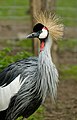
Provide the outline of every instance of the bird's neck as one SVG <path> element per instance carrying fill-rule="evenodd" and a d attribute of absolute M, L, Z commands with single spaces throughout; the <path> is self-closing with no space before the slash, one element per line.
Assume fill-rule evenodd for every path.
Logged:
<path fill-rule="evenodd" d="M 41 47 L 45 46 L 43 47 L 45 48 L 42 48 L 40 52 L 38 61 L 38 65 L 41 67 L 43 63 L 45 65 L 46 63 L 46 66 L 48 61 L 50 65 L 51 64 L 52 64 L 51 51 L 52 41 L 50 37 L 49 37 L 44 41 L 46 42 L 41 44 L 46 44 Z"/>
<path fill-rule="evenodd" d="M 40 55 L 38 56 L 43 55 L 41 54 L 47 55 L 50 59 L 51 57 L 51 52 L 52 40 L 50 36 L 45 39 L 41 41 L 40 46 Z M 42 57 L 43 56 L 41 56 L 41 57 Z"/>
<path fill-rule="evenodd" d="M 47 93 L 48 89 L 49 90 L 52 96 L 52 98 L 54 98 L 56 91 L 56 85 L 55 87 L 56 82 L 54 81 L 55 77 L 54 73 L 55 74 L 56 69 L 55 71 L 54 66 L 54 65 L 52 61 L 51 54 L 50 50 L 51 51 L 52 40 L 49 38 L 51 37 L 47 38 L 44 48 L 40 53 L 39 55 L 38 62 L 38 71 L 37 71 L 39 75 L 40 87 L 40 88 L 42 92 L 41 91 L 43 98 L 43 102 L 45 100 Z M 53 77 L 54 75 L 54 78 Z"/>
<path fill-rule="evenodd" d="M 44 49 L 46 51 L 49 53 L 51 50 L 52 44 L 52 40 L 50 36 L 46 39 L 46 41 Z"/>

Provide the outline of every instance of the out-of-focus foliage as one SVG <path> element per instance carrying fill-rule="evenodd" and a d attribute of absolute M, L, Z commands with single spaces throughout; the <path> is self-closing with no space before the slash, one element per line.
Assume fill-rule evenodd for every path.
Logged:
<path fill-rule="evenodd" d="M 20 60 L 26 58 L 30 56 L 32 56 L 32 54 L 24 51 L 23 52 L 19 52 L 14 54 L 14 52 L 12 55 L 12 49 L 10 48 L 6 48 L 1 51 L 0 52 L 0 70 L 1 70 L 7 66 L 11 63 L 16 62 L 14 61 Z"/>

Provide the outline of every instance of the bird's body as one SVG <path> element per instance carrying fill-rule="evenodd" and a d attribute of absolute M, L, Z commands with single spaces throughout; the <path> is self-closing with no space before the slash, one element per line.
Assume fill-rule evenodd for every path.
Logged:
<path fill-rule="evenodd" d="M 4 112 L 7 114 L 3 116 L 2 120 L 14 120 L 21 115 L 26 118 L 36 111 L 36 110 L 44 101 L 46 97 L 48 91 L 52 96 L 53 100 L 55 99 L 57 91 L 58 75 L 57 69 L 56 68 L 52 61 L 50 50 L 52 43 L 52 41 L 49 35 L 48 29 L 41 24 L 40 23 L 36 25 L 33 30 L 35 32 L 28 36 L 29 37 L 39 36 L 40 41 L 40 53 L 38 57 L 30 57 L 30 58 L 18 61 L 17 62 L 12 64 L 3 70 L 0 74 L 0 111 L 1 111 L 0 113 Z M 40 29 L 41 27 L 42 31 L 38 32 L 36 28 Z M 35 33 L 37 32 L 37 34 Z"/>
<path fill-rule="evenodd" d="M 51 57 L 50 51 L 48 47 L 46 46 L 43 51 L 41 51 L 38 58 L 36 57 L 33 58 L 31 57 L 27 59 L 22 60 L 8 66 L 1 74 L 0 78 L 2 78 L 2 75 L 5 78 L 3 83 L 0 83 L 2 85 L 3 85 L 6 80 L 5 86 L 3 86 L 0 89 L 3 89 L 0 91 L 1 93 L 0 97 L 2 95 L 4 95 L 0 98 L 2 99 L 0 102 L 1 102 L 0 111 L 3 110 L 7 109 L 7 118 L 8 120 L 14 119 L 14 120 L 20 115 L 24 115 L 22 116 L 27 117 L 31 115 L 40 105 L 45 99 L 48 89 L 50 89 L 50 91 L 53 95 L 54 98 L 55 96 L 56 91 L 55 91 L 57 86 L 56 85 L 58 77 L 58 74 L 54 65 L 52 62 Z M 50 41 L 46 41 L 48 42 L 48 46 L 50 45 Z M 16 79 L 12 81 L 13 80 L 10 78 Z M 49 76 L 50 74 L 50 78 L 48 78 Z M 1 110 L 1 106 L 3 107 Z M 10 107 L 9 104 L 9 102 L 10 103 Z M 10 77 L 8 76 L 11 75 Z M 12 77 L 14 76 L 15 78 Z M 10 101 L 11 98 L 11 103 Z M 10 115 L 10 118 L 8 118 L 9 117 Z M 52 82 L 51 80 L 52 78 Z M 55 81 L 56 79 L 56 83 Z M 21 112 L 22 110 L 22 114 Z M 9 106 L 9 109 L 8 107 Z M 34 106 L 36 107 L 33 107 Z"/>

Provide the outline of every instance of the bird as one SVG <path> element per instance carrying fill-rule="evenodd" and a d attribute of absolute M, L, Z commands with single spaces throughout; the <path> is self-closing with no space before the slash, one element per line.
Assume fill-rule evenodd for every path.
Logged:
<path fill-rule="evenodd" d="M 62 38 L 63 34 L 63 24 L 59 23 L 59 18 L 55 15 L 51 15 L 51 13 L 48 14 L 44 12 L 40 12 L 40 14 L 36 13 L 34 17 L 36 21 L 36 23 L 33 28 L 33 32 L 25 37 L 25 39 L 32 38 L 38 38 L 40 42 L 40 46 L 39 55 L 36 57 L 30 57 L 25 59 L 19 60 L 14 63 L 12 63 L 1 71 L 0 74 L 0 119 L 3 120 L 16 120 L 19 116 L 23 116 L 23 118 L 27 118 L 35 112 L 39 107 L 44 102 L 47 95 L 49 93 L 52 98 L 52 101 L 55 101 L 57 94 L 57 87 L 59 79 L 58 72 L 56 67 L 52 59 L 51 51 L 52 43 L 53 45 L 53 40 L 56 40 Z"/>

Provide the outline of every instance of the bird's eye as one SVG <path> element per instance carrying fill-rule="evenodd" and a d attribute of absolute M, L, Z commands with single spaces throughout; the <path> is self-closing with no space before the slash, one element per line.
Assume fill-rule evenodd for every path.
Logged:
<path fill-rule="evenodd" d="M 42 30 L 40 30 L 39 33 L 40 35 L 42 32 Z"/>

